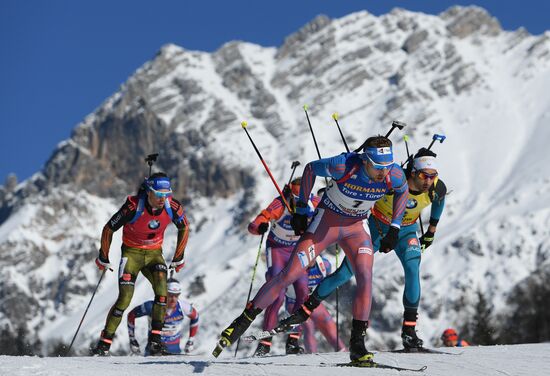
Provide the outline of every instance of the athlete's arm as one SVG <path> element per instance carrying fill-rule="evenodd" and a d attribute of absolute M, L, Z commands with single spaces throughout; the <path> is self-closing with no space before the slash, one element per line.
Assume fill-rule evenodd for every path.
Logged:
<path fill-rule="evenodd" d="M 405 175 L 404 171 L 398 165 L 394 165 L 390 172 L 391 176 L 392 187 L 394 191 L 393 205 L 391 226 L 395 227 L 400 228 L 401 224 L 406 208 L 407 199 L 408 195 L 408 184 Z"/>
<path fill-rule="evenodd" d="M 447 191 L 446 187 L 442 180 L 438 180 L 435 185 L 434 190 L 434 194 L 431 208 L 430 219 L 430 227 L 433 227 L 430 231 L 435 232 L 436 227 L 443 212 L 445 204 L 445 198 Z"/>
<path fill-rule="evenodd" d="M 127 320 L 128 332 L 130 339 L 135 338 L 135 320 L 136 318 L 152 314 L 153 301 L 147 301 L 131 310 L 127 316 Z"/>
<path fill-rule="evenodd" d="M 317 176 L 328 177 L 333 178 L 337 180 L 344 176 L 346 168 L 346 161 L 347 159 L 345 154 L 341 154 L 336 156 L 322 159 L 310 162 L 305 166 L 302 176 L 299 199 L 298 201 L 302 203 L 307 203 L 309 197 Z"/>
<path fill-rule="evenodd" d="M 182 206 L 180 202 L 175 199 L 171 199 L 170 203 L 173 215 L 173 222 L 178 229 L 178 233 L 176 245 L 176 248 L 172 262 L 178 262 L 184 259 L 185 248 L 188 241 L 189 235 L 189 223 L 185 214 Z"/>
<path fill-rule="evenodd" d="M 258 226 L 262 223 L 268 223 L 272 220 L 278 220 L 283 215 L 285 208 L 282 201 L 279 196 L 272 201 L 268 207 L 261 211 L 259 215 L 248 225 L 248 231 L 252 234 L 256 235 L 260 235 L 258 230 Z"/>
<path fill-rule="evenodd" d="M 101 241 L 101 246 L 100 250 L 101 256 L 104 260 L 108 260 L 108 257 L 113 234 L 124 225 L 132 220 L 135 215 L 137 208 L 137 197 L 133 196 L 134 197 L 128 197 L 126 201 L 122 206 L 111 218 L 105 225 L 102 232 Z"/>
<path fill-rule="evenodd" d="M 180 301 L 180 306 L 184 314 L 190 319 L 189 334 L 189 338 L 193 338 L 197 334 L 199 327 L 199 316 L 198 312 L 194 306 L 190 303 L 186 301 Z"/>

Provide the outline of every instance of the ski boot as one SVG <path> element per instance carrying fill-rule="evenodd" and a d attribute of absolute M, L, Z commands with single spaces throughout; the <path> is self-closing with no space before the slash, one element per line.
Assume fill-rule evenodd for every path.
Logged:
<path fill-rule="evenodd" d="M 416 331 L 416 325 L 406 325 L 404 322 L 402 329 L 401 337 L 403 345 L 405 349 L 414 349 L 423 347 L 423 340 L 418 337 Z"/>
<path fill-rule="evenodd" d="M 305 349 L 300 346 L 299 346 L 298 340 L 301 334 L 296 333 L 292 333 L 288 335 L 286 342 L 285 350 L 287 355 L 292 354 L 303 354 Z"/>
<path fill-rule="evenodd" d="M 113 337 L 115 335 L 110 335 L 108 334 L 104 331 L 102 331 L 98 343 L 95 348 L 91 348 L 90 351 L 90 355 L 93 356 L 108 356 L 109 354 L 109 350 L 112 343 Z"/>
<path fill-rule="evenodd" d="M 165 345 L 162 343 L 161 338 L 160 331 L 151 331 L 149 335 L 148 342 L 145 351 L 146 356 L 160 356 L 166 354 L 167 352 Z"/>
<path fill-rule="evenodd" d="M 352 327 L 350 341 L 349 349 L 350 353 L 350 360 L 354 363 L 366 363 L 373 362 L 373 354 L 366 349 L 365 344 L 366 329 L 368 328 L 368 321 L 362 321 L 353 319 L 352 323 Z"/>
<path fill-rule="evenodd" d="M 249 303 L 245 309 L 242 314 L 235 319 L 225 330 L 223 330 L 220 337 L 221 337 L 212 353 L 214 357 L 218 357 L 225 347 L 229 346 L 241 337 L 241 336 L 248 328 L 257 316 L 262 310 L 258 308 L 253 308 L 251 303 Z"/>
<path fill-rule="evenodd" d="M 281 321 L 278 326 L 282 331 L 286 331 L 297 325 L 298 325 L 306 321 L 310 316 L 313 310 L 314 310 L 320 305 L 321 301 L 314 291 L 308 298 L 304 304 L 296 311 L 290 316 L 282 320 Z"/>
<path fill-rule="evenodd" d="M 253 356 L 256 357 L 262 357 L 266 355 L 270 352 L 270 350 L 272 343 L 272 337 L 268 337 L 260 341 L 257 347 Z"/>
<path fill-rule="evenodd" d="M 423 347 L 423 340 L 418 337 L 416 333 L 416 322 L 418 315 L 416 309 L 408 309 L 406 308 L 404 312 L 404 317 L 401 336 L 403 345 L 405 350 L 414 349 L 418 349 Z"/>

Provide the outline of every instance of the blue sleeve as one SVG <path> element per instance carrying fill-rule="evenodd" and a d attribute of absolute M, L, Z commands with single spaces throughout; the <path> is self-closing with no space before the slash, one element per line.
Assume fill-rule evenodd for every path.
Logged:
<path fill-rule="evenodd" d="M 153 303 L 153 301 L 147 301 L 142 304 L 134 308 L 133 312 L 134 312 L 136 318 L 139 317 L 148 316 L 152 315 Z"/>
<path fill-rule="evenodd" d="M 342 154 L 332 157 L 313 161 L 307 164 L 302 175 L 300 191 L 299 202 L 306 203 L 309 197 L 317 176 L 328 177 L 333 178 L 337 180 L 344 176 L 346 169 L 346 162 L 349 154 Z M 303 208 L 297 208 L 297 212 L 301 214 L 306 214 L 299 211 Z"/>
<path fill-rule="evenodd" d="M 433 201 L 432 204 L 430 218 L 431 219 L 439 220 L 443 212 L 445 204 L 445 197 Z"/>

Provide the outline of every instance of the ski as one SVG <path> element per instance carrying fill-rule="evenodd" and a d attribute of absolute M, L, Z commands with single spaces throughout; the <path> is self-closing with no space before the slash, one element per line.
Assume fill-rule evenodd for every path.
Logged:
<path fill-rule="evenodd" d="M 257 341 L 263 339 L 268 338 L 275 335 L 288 332 L 295 328 L 297 325 L 296 326 L 292 326 L 276 327 L 274 329 L 268 330 L 258 331 L 249 335 L 241 337 L 241 341 L 242 340 L 246 342 L 250 342 Z"/>
<path fill-rule="evenodd" d="M 395 353 L 411 353 L 428 354 L 432 354 L 453 355 L 461 355 L 462 353 L 463 352 L 458 353 L 454 353 L 421 347 L 422 348 L 405 348 L 397 350 L 391 350 L 388 352 Z"/>
<path fill-rule="evenodd" d="M 421 372 L 427 369 L 427 365 L 420 368 L 408 368 L 396 366 L 370 361 L 360 362 L 334 363 L 306 364 L 278 363 L 270 362 L 248 361 L 211 361 L 207 364 L 239 365 L 271 366 L 290 367 L 346 367 L 369 368 L 389 369 L 398 371 Z"/>
<path fill-rule="evenodd" d="M 338 367 L 351 367 L 366 368 L 370 368 L 389 369 L 398 371 L 421 372 L 427 369 L 427 366 L 423 366 L 420 368 L 414 369 L 416 368 L 408 368 L 390 365 L 373 361 L 366 361 L 362 362 L 354 361 L 350 361 L 352 362 L 332 364 L 328 363 L 321 363 L 321 366 Z"/>

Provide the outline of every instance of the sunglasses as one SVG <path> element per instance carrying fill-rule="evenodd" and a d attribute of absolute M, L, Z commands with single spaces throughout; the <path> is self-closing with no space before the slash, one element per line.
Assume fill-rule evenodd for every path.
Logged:
<path fill-rule="evenodd" d="M 423 171 L 417 171 L 417 176 L 422 180 L 431 179 L 435 179 L 438 175 L 438 173 L 430 174 Z"/>
<path fill-rule="evenodd" d="M 172 191 L 158 191 L 151 188 L 149 190 L 154 193 L 155 196 L 159 198 L 164 198 L 172 196 Z"/>
<path fill-rule="evenodd" d="M 371 165 L 374 169 L 379 170 L 389 169 L 393 164 L 393 163 L 386 164 L 382 164 L 374 162 L 369 156 L 367 156 L 367 160 L 369 161 Z"/>

